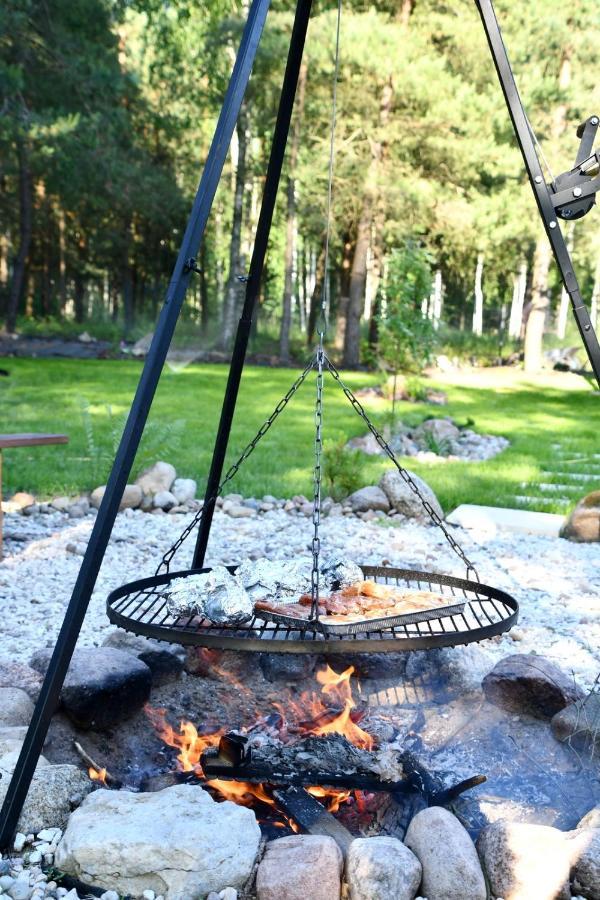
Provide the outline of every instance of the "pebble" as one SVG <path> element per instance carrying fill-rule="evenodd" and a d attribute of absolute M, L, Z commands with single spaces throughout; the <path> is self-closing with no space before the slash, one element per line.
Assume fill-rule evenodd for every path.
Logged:
<path fill-rule="evenodd" d="M 144 890 L 142 896 L 145 900 L 155 900 L 155 892 L 149 889 L 148 890 Z"/>
<path fill-rule="evenodd" d="M 29 900 L 30 894 L 31 893 L 30 886 L 29 872 L 25 870 L 22 872 L 9 889 L 8 893 L 12 900 Z"/>
<path fill-rule="evenodd" d="M 104 892 L 101 896 L 100 900 L 119 900 L 119 896 L 117 892 L 111 890 Z"/>
<path fill-rule="evenodd" d="M 15 851 L 18 853 L 22 851 L 27 841 L 27 837 L 23 834 L 17 831 L 13 845 Z"/>
<path fill-rule="evenodd" d="M 58 841 L 62 835 L 62 832 L 60 828 L 47 828 L 49 829 L 44 829 L 37 834 L 37 839 L 41 841 L 50 842 Z"/>

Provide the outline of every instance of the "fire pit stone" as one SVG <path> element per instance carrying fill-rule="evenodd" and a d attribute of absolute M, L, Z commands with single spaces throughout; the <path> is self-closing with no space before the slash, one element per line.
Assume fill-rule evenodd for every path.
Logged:
<path fill-rule="evenodd" d="M 61 693 L 61 702 L 69 718 L 79 727 L 103 730 L 118 724 L 138 710 L 148 699 L 152 683 L 152 673 L 147 665 L 128 652 L 109 647 L 94 648 L 79 648 L 75 650 Z M 31 660 L 32 668 L 45 673 L 52 651 L 43 650 L 35 653 Z"/>
<path fill-rule="evenodd" d="M 270 842 L 267 846 L 265 855 L 258 868 L 256 885 L 258 900 L 304 900 L 339 900 L 341 895 L 342 853 L 333 838 L 327 836 L 307 835 L 293 835 Z"/>
<path fill-rule="evenodd" d="M 494 895 L 522 900 L 568 900 L 571 896 L 569 881 L 571 862 L 565 833 L 548 826 L 526 823 L 509 822 L 504 820 L 488 825 L 481 833 L 477 842 L 477 848 Z"/>
<path fill-rule="evenodd" d="M 429 900 L 466 900 L 486 900 L 487 894 L 485 880 L 475 847 L 467 831 L 456 817 L 445 808 L 433 806 L 416 813 L 410 824 L 405 838 L 405 844 L 419 859 L 423 872 L 421 891 Z M 529 900 L 533 900 L 533 895 L 529 895 Z M 499 893 L 499 897 L 508 895 Z"/>
<path fill-rule="evenodd" d="M 189 900 L 229 886 L 241 887 L 252 873 L 260 841 L 260 830 L 253 811 L 230 802 L 216 803 L 204 789 L 197 785 L 177 785 L 154 793 L 98 790 L 91 794 L 71 817 L 55 856 L 56 867 L 86 883 L 134 897 L 142 897 L 145 891 L 152 891 L 168 900 Z"/>
<path fill-rule="evenodd" d="M 501 659 L 483 679 L 482 686 L 488 701 L 516 713 L 525 713 L 542 718 L 550 718 L 571 703 L 583 698 L 584 694 L 574 681 L 573 677 L 545 657 L 535 654 L 514 654 Z"/>
<path fill-rule="evenodd" d="M 110 647 L 127 652 L 135 656 L 151 669 L 154 686 L 161 685 L 178 679 L 184 667 L 185 649 L 180 645 L 163 642 L 130 633 L 122 629 L 118 628 L 109 634 L 103 642 L 102 646 Z"/>
<path fill-rule="evenodd" d="M 350 900 L 413 900 L 422 879 L 422 867 L 417 857 L 399 839 L 392 837 L 357 838 L 350 845 L 344 874 L 349 887 Z"/>
<path fill-rule="evenodd" d="M 33 704 L 27 693 L 19 688 L 13 687 L 0 687 L 0 726 L 13 726 L 28 725 L 33 711 Z"/>
<path fill-rule="evenodd" d="M 93 784 L 85 773 L 76 766 L 68 764 L 60 765 L 41 765 L 36 769 L 18 824 L 19 831 L 25 834 L 36 833 L 44 828 L 64 826 L 71 812 L 93 788 Z M 3 802 L 9 781 L 5 775 L 0 780 L 0 803 Z"/>

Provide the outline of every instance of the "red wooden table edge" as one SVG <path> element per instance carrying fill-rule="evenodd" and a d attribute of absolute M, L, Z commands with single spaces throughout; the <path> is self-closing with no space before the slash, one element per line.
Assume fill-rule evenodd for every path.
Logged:
<path fill-rule="evenodd" d="M 7 449 L 13 447 L 37 446 L 57 444 L 67 444 L 69 440 L 68 436 L 63 434 L 50 434 L 21 433 L 17 434 L 0 434 L 0 449 Z"/>

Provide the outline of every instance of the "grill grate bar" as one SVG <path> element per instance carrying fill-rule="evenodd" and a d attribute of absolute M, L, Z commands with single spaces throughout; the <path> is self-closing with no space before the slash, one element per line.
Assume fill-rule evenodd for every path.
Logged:
<path fill-rule="evenodd" d="M 239 626 L 213 625 L 195 615 L 174 618 L 169 612 L 163 592 L 170 579 L 187 573 L 163 575 L 126 585 L 111 594 L 107 604 L 108 615 L 111 621 L 131 631 L 167 641 L 219 648 L 271 652 L 345 652 L 352 650 L 363 652 L 397 651 L 449 646 L 477 641 L 507 631 L 517 620 L 518 604 L 511 596 L 499 590 L 448 576 L 394 569 L 390 567 L 365 567 L 365 575 L 380 582 L 410 588 L 426 586 L 430 590 L 458 600 L 464 598 L 466 606 L 462 612 L 451 615 L 401 624 L 392 627 L 347 634 L 323 634 L 314 630 L 253 617 L 247 624 Z"/>

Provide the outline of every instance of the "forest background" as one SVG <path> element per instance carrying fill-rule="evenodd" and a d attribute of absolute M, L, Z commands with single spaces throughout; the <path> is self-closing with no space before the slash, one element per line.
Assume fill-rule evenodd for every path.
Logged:
<path fill-rule="evenodd" d="M 0 315 L 8 332 L 77 334 L 85 329 L 98 337 L 131 341 L 152 329 L 174 262 L 243 27 L 246 5 L 238 0 L 8 0 L 0 7 Z M 428 287 L 418 301 L 442 348 L 487 341 L 500 353 L 524 342 L 526 367 L 533 370 L 541 364 L 543 334 L 565 339 L 568 303 L 554 270 L 473 0 L 343 0 L 330 267 L 330 339 L 344 365 L 352 368 L 377 358 L 380 326 L 399 271 L 410 280 L 412 265 Z M 252 346 L 276 353 L 284 363 L 304 356 L 314 336 L 317 310 L 323 293 L 328 158 L 334 54 L 336 3 L 317 0 L 311 22 Z M 199 258 L 200 273 L 189 289 L 179 339 L 203 348 L 230 349 L 244 288 L 238 277 L 247 273 L 292 20 L 293 0 L 274 0 L 250 85 Z M 600 45 L 595 4 L 554 0 L 497 0 L 497 12 L 531 123 L 555 175 L 573 165 L 577 123 L 600 109 Z M 600 287 L 600 226 L 590 220 L 566 228 L 585 296 L 596 320 Z"/>

